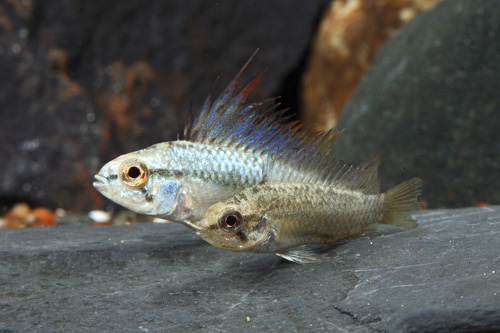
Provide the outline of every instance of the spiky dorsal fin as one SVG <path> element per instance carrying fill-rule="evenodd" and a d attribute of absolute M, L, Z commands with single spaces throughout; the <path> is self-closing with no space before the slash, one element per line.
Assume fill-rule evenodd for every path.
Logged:
<path fill-rule="evenodd" d="M 308 149 L 317 152 L 327 152 L 340 133 L 333 131 L 329 137 L 318 133 L 308 133 L 302 129 L 302 124 L 298 122 L 290 122 L 288 117 L 283 116 L 287 110 L 277 110 L 279 106 L 275 98 L 249 104 L 245 104 L 247 97 L 258 82 L 263 73 L 261 73 L 238 91 L 240 77 L 258 50 L 257 49 L 235 77 L 217 99 L 212 103 L 210 94 L 206 99 L 200 111 L 195 119 L 188 118 L 188 122 L 184 130 L 184 139 L 189 141 L 227 146 L 253 152 L 259 155 L 272 154 L 280 156 L 292 150 Z"/>
<path fill-rule="evenodd" d="M 337 182 L 345 185 L 347 188 L 359 190 L 367 194 L 376 194 L 380 193 L 380 180 L 378 176 L 378 168 L 380 164 L 380 153 L 377 153 L 356 167 L 354 167 L 349 171 L 339 175 L 339 178 L 334 177 L 331 179 L 325 179 L 324 184 L 325 185 L 332 182 Z"/>
<path fill-rule="evenodd" d="M 272 156 L 267 157 L 269 161 L 266 174 L 266 181 L 275 183 L 286 182 L 306 183 L 333 186 L 339 189 L 357 190 L 367 194 L 376 194 L 380 193 L 380 181 L 378 177 L 378 168 L 380 161 L 380 154 L 376 154 L 364 162 L 357 166 L 352 165 L 336 159 L 329 155 L 311 151 L 304 150 L 291 152 L 279 159 Z M 331 131 L 323 134 L 325 136 L 329 136 Z"/>

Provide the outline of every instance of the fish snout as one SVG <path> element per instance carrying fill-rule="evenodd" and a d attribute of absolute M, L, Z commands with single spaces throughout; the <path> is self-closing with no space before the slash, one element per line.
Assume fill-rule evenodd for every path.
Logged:
<path fill-rule="evenodd" d="M 108 179 L 105 177 L 99 174 L 96 174 L 94 177 L 95 181 L 94 180 L 93 185 L 96 189 L 97 188 L 104 186 L 108 184 Z"/>

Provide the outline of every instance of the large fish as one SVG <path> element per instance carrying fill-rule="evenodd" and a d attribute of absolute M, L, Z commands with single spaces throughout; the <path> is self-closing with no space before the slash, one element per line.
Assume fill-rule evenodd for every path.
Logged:
<path fill-rule="evenodd" d="M 333 142 L 340 133 L 333 131 L 322 133 L 308 133 L 302 130 L 300 122 L 288 122 L 288 117 L 283 116 L 284 110 L 277 111 L 278 104 L 272 99 L 246 104 L 247 97 L 258 81 L 262 73 L 238 91 L 240 76 L 255 54 L 255 52 L 218 98 L 213 103 L 209 94 L 195 120 L 190 114 L 183 135 L 183 140 L 160 143 L 141 150 L 122 155 L 104 165 L 95 178 L 94 187 L 109 199 L 133 211 L 183 223 L 196 229 L 199 221 L 208 207 L 215 203 L 226 199 L 246 188 L 266 181 L 266 170 L 269 156 L 278 161 L 282 154 L 292 151 L 306 150 L 316 152 L 327 152 Z"/>
<path fill-rule="evenodd" d="M 360 234 L 375 223 L 391 224 L 406 227 L 413 227 L 417 223 L 408 215 L 409 211 L 420 209 L 422 205 L 416 200 L 420 192 L 421 181 L 418 177 L 407 181 L 384 193 L 379 193 L 379 183 L 377 175 L 378 155 L 356 168 L 327 156 L 302 158 L 304 169 L 313 169 L 308 177 L 296 176 L 279 165 L 269 172 L 279 174 L 274 178 L 281 181 L 256 185 L 237 194 L 225 201 L 215 204 L 208 209 L 199 226 L 198 233 L 202 238 L 211 244 L 227 250 L 253 252 L 271 252 L 291 261 L 302 263 L 317 261 L 317 256 L 305 245 L 328 243 Z"/>

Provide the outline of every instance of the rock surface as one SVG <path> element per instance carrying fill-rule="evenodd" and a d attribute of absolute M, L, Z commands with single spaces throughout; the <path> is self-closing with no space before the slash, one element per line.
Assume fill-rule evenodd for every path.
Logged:
<path fill-rule="evenodd" d="M 255 50 L 261 49 L 244 76 L 246 80 L 269 68 L 250 98 L 254 100 L 280 95 L 280 89 L 292 71 L 301 61 L 315 28 L 315 20 L 326 0 L 293 3 L 277 0 L 244 2 L 191 0 L 146 2 L 138 0 L 119 0 L 90 2 L 49 0 L 45 1 L 14 0 L 0 2 L 0 107 L 2 118 L 0 129 L 0 168 L 5 176 L 0 179 L 0 214 L 8 205 L 21 200 L 36 206 L 42 205 L 70 210 L 97 209 L 110 204 L 92 188 L 93 176 L 103 164 L 118 155 L 149 146 L 158 142 L 176 139 L 177 125 L 184 123 L 191 103 L 196 111 L 212 88 L 217 77 L 221 77 L 214 90 L 215 94 L 221 91 Z"/>
<path fill-rule="evenodd" d="M 119 331 L 240 331 L 306 331 L 385 332 L 460 332 L 500 330 L 500 206 L 450 210 L 431 210 L 414 213 L 420 225 L 411 231 L 384 226 L 377 233 L 340 242 L 321 255 L 324 261 L 318 264 L 300 265 L 289 263 L 271 254 L 255 254 L 227 252 L 206 244 L 191 231 L 179 225 L 136 224 L 129 226 L 69 227 L 4 230 L 0 233 L 0 282 L 2 297 L 0 301 L 0 331 L 71 331 L 80 330 Z"/>
<path fill-rule="evenodd" d="M 421 14 L 405 26 L 381 48 L 356 92 L 344 110 L 337 127 L 347 129 L 334 146 L 334 154 L 342 159 L 353 162 L 359 162 L 377 152 L 382 152 L 382 164 L 379 170 L 383 186 L 389 188 L 413 176 L 421 176 L 424 181 L 424 197 L 431 207 L 456 207 L 473 206 L 481 202 L 500 203 L 500 164 L 498 158 L 500 151 L 500 94 L 500 25 L 500 6 L 494 1 L 445 0 L 432 9 Z"/>

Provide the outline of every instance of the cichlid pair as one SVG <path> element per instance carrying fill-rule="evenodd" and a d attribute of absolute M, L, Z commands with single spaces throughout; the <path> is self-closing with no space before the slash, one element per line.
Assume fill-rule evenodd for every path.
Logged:
<path fill-rule="evenodd" d="M 379 183 L 377 175 L 378 156 L 357 167 L 336 160 L 327 154 L 340 132 L 307 133 L 299 122 L 289 122 L 273 99 L 252 103 L 246 103 L 247 96 L 257 83 L 262 73 L 238 91 L 239 78 L 253 57 L 255 52 L 213 104 L 209 94 L 195 120 L 190 113 L 183 135 L 184 140 L 160 143 L 141 150 L 123 155 L 107 163 L 95 177 L 94 187 L 106 197 L 131 210 L 181 223 L 196 229 L 198 234 L 210 244 L 233 251 L 273 252 L 289 260 L 302 263 L 316 260 L 315 256 L 301 246 L 308 244 L 327 243 L 358 234 L 374 223 L 385 223 L 408 226 L 416 223 L 404 214 L 419 207 L 416 199 L 420 192 L 420 179 L 413 179 L 383 194 L 378 194 Z"/>
<path fill-rule="evenodd" d="M 196 229 L 204 213 L 212 204 L 226 199 L 246 188 L 270 180 L 265 178 L 269 158 L 278 159 L 291 150 L 306 150 L 317 153 L 327 153 L 340 132 L 310 133 L 302 130 L 300 122 L 287 122 L 288 118 L 282 116 L 285 110 L 275 111 L 279 105 L 272 99 L 246 104 L 246 98 L 261 77 L 262 73 L 238 91 L 239 78 L 255 54 L 255 52 L 236 76 L 217 99 L 212 103 L 210 94 L 206 99 L 196 119 L 189 115 L 187 124 L 183 132 L 184 140 L 159 143 L 141 150 L 122 155 L 104 165 L 95 178 L 94 187 L 109 199 L 133 211 L 182 223 Z"/>

